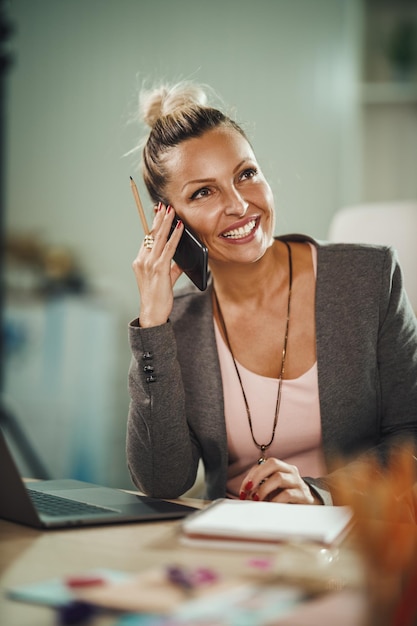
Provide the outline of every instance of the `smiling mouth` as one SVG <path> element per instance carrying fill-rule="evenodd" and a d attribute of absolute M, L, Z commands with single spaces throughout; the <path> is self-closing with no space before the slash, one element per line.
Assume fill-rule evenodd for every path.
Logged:
<path fill-rule="evenodd" d="M 230 239 L 241 239 L 248 236 L 255 228 L 257 223 L 257 219 L 253 219 L 243 226 L 226 232 L 221 235 L 222 237 Z"/>

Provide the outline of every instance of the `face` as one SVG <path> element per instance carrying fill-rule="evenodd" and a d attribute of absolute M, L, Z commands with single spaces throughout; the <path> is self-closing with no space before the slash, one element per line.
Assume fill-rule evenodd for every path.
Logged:
<path fill-rule="evenodd" d="M 220 128 L 206 132 L 202 137 L 189 139 L 170 151 L 166 156 L 165 165 L 169 173 L 170 180 L 166 189 L 166 197 L 180 218 L 196 232 L 207 247 L 209 252 L 210 262 L 253 262 L 259 259 L 272 242 L 274 230 L 274 208 L 272 192 L 259 167 L 252 149 L 248 141 L 233 129 Z"/>

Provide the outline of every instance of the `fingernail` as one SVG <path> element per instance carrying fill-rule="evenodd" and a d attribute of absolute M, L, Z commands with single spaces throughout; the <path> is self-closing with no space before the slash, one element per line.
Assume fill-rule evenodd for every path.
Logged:
<path fill-rule="evenodd" d="M 159 212 L 161 210 L 163 205 L 161 201 L 160 201 L 157 206 L 157 211 Z"/>
<path fill-rule="evenodd" d="M 241 491 L 239 495 L 239 499 L 242 500 L 246 500 L 247 496 L 246 492 L 245 491 Z"/>
<path fill-rule="evenodd" d="M 177 230 L 178 229 L 181 228 L 182 224 L 182 221 L 180 220 L 179 219 L 176 225 Z"/>
<path fill-rule="evenodd" d="M 172 206 L 170 205 L 168 205 L 166 211 L 167 215 L 168 214 L 171 212 L 172 208 Z"/>
<path fill-rule="evenodd" d="M 245 491 L 250 491 L 253 487 L 253 481 L 249 480 L 245 485 L 244 487 Z"/>
<path fill-rule="evenodd" d="M 258 493 L 255 492 L 252 497 L 252 500 L 257 501 L 259 501 L 259 497 Z"/>

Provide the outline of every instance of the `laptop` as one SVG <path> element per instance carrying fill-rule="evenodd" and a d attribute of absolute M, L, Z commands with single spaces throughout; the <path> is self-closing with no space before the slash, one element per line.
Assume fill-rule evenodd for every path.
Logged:
<path fill-rule="evenodd" d="M 141 495 L 130 494 L 120 490 L 71 479 L 65 479 L 23 482 L 4 435 L 0 427 L 0 518 L 39 529 L 69 528 L 96 525 L 164 520 L 182 518 L 191 513 L 197 511 L 194 507 Z"/>

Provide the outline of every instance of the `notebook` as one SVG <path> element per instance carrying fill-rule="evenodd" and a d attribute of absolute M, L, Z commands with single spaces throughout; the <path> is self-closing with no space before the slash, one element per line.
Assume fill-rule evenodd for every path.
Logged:
<path fill-rule="evenodd" d="M 93 525 L 151 521 L 181 518 L 197 510 L 196 508 L 181 504 L 139 495 L 130 494 L 120 490 L 71 479 L 48 480 L 25 483 L 21 477 L 0 427 L 0 518 L 40 529 L 70 528 Z"/>
<path fill-rule="evenodd" d="M 331 544 L 342 538 L 352 524 L 353 512 L 349 507 L 274 503 L 275 502 L 262 502 L 219 499 L 195 513 L 181 523 L 183 534 L 181 542 L 188 545 L 233 548 L 238 549 L 263 546 L 267 547 L 283 541 L 306 541 Z"/>

